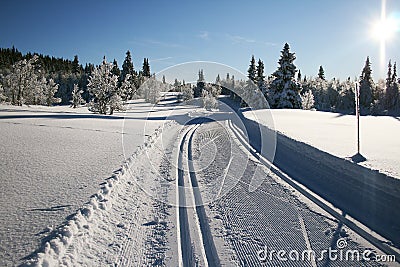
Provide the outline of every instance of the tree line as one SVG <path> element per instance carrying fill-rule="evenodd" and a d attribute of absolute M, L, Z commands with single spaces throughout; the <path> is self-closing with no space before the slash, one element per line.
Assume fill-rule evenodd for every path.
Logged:
<path fill-rule="evenodd" d="M 85 103 L 89 103 L 89 109 L 100 113 L 104 113 L 122 109 L 123 101 L 143 96 L 144 92 L 139 92 L 139 89 L 144 82 L 152 77 L 148 58 L 144 58 L 142 69 L 138 71 L 134 68 L 130 51 L 126 51 L 126 56 L 121 70 L 116 60 L 109 64 L 104 57 L 103 62 L 97 66 L 90 63 L 83 66 L 79 62 L 78 56 L 74 56 L 73 60 L 51 57 L 36 53 L 28 53 L 24 55 L 14 47 L 0 49 L 0 101 L 10 103 L 14 105 L 37 105 L 70 104 L 73 108 Z M 146 97 L 150 102 L 150 96 Z"/>
<path fill-rule="evenodd" d="M 166 84 L 165 77 L 160 82 L 151 74 L 149 60 L 144 58 L 141 70 L 137 71 L 134 67 L 131 54 L 128 49 L 121 69 L 115 59 L 112 63 L 108 63 L 105 57 L 100 65 L 96 66 L 90 63 L 83 66 L 79 63 L 78 55 L 72 60 L 28 53 L 24 55 L 13 47 L 0 50 L 0 101 L 5 101 L 15 105 L 30 104 L 52 105 L 57 104 L 71 104 L 72 108 L 87 103 L 90 110 L 104 114 L 119 110 L 123 110 L 125 101 L 138 98 L 145 98 L 147 102 L 156 103 L 159 97 L 159 92 L 173 90 L 181 92 L 183 101 L 201 96 L 209 107 L 216 106 L 213 97 L 220 93 L 228 94 L 234 99 L 241 102 L 242 106 L 252 105 L 262 107 L 259 97 L 263 96 L 268 101 L 270 108 L 298 108 L 349 113 L 355 112 L 355 88 L 357 83 L 360 90 L 360 105 L 362 114 L 398 114 L 400 110 L 400 97 L 399 92 L 400 80 L 397 76 L 397 66 L 389 61 L 386 80 L 373 81 L 371 63 L 368 56 L 359 78 L 353 80 L 349 78 L 343 81 L 335 78 L 328 81 L 325 77 L 325 69 L 320 65 L 316 78 L 303 76 L 294 63 L 296 58 L 295 53 L 290 51 L 290 46 L 286 43 L 281 52 L 277 70 L 269 76 L 264 75 L 264 62 L 259 58 L 256 64 L 254 54 L 251 58 L 247 74 L 248 81 L 235 80 L 234 76 L 221 79 L 218 74 L 214 86 L 205 82 L 203 70 L 199 70 L 199 78 L 195 87 L 189 84 L 181 83 L 176 79 L 173 85 Z M 233 91 L 226 90 L 233 87 Z"/>
<path fill-rule="evenodd" d="M 325 73 L 324 68 L 320 66 L 316 77 L 302 77 L 301 71 L 294 65 L 295 53 L 291 53 L 289 44 L 285 43 L 281 56 L 278 62 L 278 69 L 271 75 L 267 77 L 264 76 L 264 62 L 259 58 L 257 65 L 254 56 L 252 56 L 248 70 L 248 79 L 258 86 L 272 108 L 300 108 L 309 109 L 314 108 L 318 110 L 351 113 L 355 111 L 355 102 L 356 84 L 359 88 L 361 113 L 377 115 L 382 114 L 399 114 L 400 110 L 400 80 L 397 76 L 396 63 L 392 64 L 389 60 L 388 67 L 387 76 L 385 80 L 382 79 L 375 83 L 372 77 L 371 63 L 369 57 L 367 57 L 359 77 L 353 80 L 350 77 L 344 81 L 334 78 L 329 81 L 325 78 Z"/>

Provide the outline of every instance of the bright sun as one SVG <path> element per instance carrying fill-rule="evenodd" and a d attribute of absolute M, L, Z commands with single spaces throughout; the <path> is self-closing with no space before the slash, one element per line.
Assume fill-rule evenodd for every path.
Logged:
<path fill-rule="evenodd" d="M 397 29 L 397 21 L 391 18 L 387 18 L 385 19 L 377 21 L 373 26 L 372 31 L 372 33 L 373 37 L 381 41 L 385 41 L 391 38 L 395 33 Z"/>

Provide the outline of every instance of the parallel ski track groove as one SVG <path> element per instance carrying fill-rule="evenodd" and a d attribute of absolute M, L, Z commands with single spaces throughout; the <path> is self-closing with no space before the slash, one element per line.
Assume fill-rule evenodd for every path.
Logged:
<path fill-rule="evenodd" d="M 237 138 L 249 152 L 263 164 L 270 168 L 271 171 L 311 201 L 327 212 L 341 222 L 351 229 L 366 240 L 382 251 L 387 255 L 395 255 L 397 262 L 400 262 L 400 254 L 383 243 L 360 227 L 353 221 L 346 218 L 345 219 L 345 215 L 340 214 L 323 201 L 314 196 L 308 189 L 304 188 L 294 181 L 287 175 L 282 171 L 271 163 L 265 159 L 249 144 L 245 141 L 238 130 L 234 126 L 230 120 L 228 123 L 229 127 Z"/>

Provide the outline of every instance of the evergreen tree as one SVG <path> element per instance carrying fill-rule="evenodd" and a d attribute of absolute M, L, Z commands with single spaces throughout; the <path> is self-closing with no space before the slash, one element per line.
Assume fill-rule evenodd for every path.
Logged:
<path fill-rule="evenodd" d="M 79 63 L 78 56 L 76 55 L 75 54 L 74 59 L 72 63 L 72 73 L 77 74 L 81 72 L 81 67 Z"/>
<path fill-rule="evenodd" d="M 259 84 L 263 82 L 264 82 L 265 77 L 264 74 L 264 64 L 262 60 L 260 59 L 259 58 L 258 63 L 256 70 L 257 74 L 256 78 L 257 84 Z"/>
<path fill-rule="evenodd" d="M 82 97 L 82 95 L 83 91 L 78 88 L 80 87 L 76 84 L 74 84 L 74 87 L 72 93 L 71 107 L 76 108 L 80 105 L 84 103 L 85 103 L 85 101 Z"/>
<path fill-rule="evenodd" d="M 125 58 L 122 66 L 122 70 L 120 76 L 120 80 L 124 82 L 125 78 L 128 74 L 132 76 L 131 77 L 135 78 L 136 74 L 134 68 L 130 51 L 129 50 L 126 52 L 126 56 Z"/>
<path fill-rule="evenodd" d="M 166 84 L 166 78 L 164 74 L 162 77 L 162 83 L 165 84 Z"/>
<path fill-rule="evenodd" d="M 301 72 L 299 69 L 297 77 L 297 80 L 300 84 L 302 81 L 302 77 Z"/>
<path fill-rule="evenodd" d="M 120 99 L 120 96 L 114 96 L 119 93 L 117 84 L 118 82 L 118 77 L 111 72 L 114 65 L 107 63 L 105 56 L 102 64 L 95 69 L 89 79 L 88 89 L 93 99 L 89 104 L 89 110 L 97 113 L 104 114 L 108 111 L 112 114 L 116 107 L 119 106 L 116 102 Z M 110 103 L 113 105 L 110 107 Z"/>
<path fill-rule="evenodd" d="M 202 95 L 202 93 L 205 87 L 205 82 L 203 70 L 201 69 L 198 74 L 199 76 L 198 80 L 197 81 L 197 86 L 195 88 L 194 92 L 194 96 L 195 98 L 203 96 Z"/>
<path fill-rule="evenodd" d="M 325 78 L 325 72 L 322 66 L 319 67 L 318 78 L 319 78 L 323 80 L 327 80 Z"/>
<path fill-rule="evenodd" d="M 118 66 L 118 64 L 115 58 L 113 62 L 113 67 L 111 72 L 119 78 L 120 78 L 121 72 Z"/>
<path fill-rule="evenodd" d="M 7 101 L 5 100 L 7 99 L 2 85 L 0 82 L 0 102 Z"/>
<path fill-rule="evenodd" d="M 175 78 L 173 88 L 174 86 L 174 90 L 177 92 L 179 92 L 181 87 L 181 83 L 179 82 L 177 78 Z"/>
<path fill-rule="evenodd" d="M 399 97 L 399 85 L 397 81 L 396 64 L 396 62 L 393 67 L 393 73 L 392 70 L 392 65 L 390 60 L 388 66 L 388 71 L 386 81 L 386 87 L 385 104 L 385 108 L 389 111 L 394 111 L 398 108 L 400 104 Z"/>
<path fill-rule="evenodd" d="M 215 84 L 220 85 L 221 83 L 220 75 L 218 74 L 216 78 Z"/>
<path fill-rule="evenodd" d="M 248 77 L 252 82 L 256 83 L 256 68 L 254 55 L 252 55 L 252 56 L 249 67 L 248 72 Z"/>
<path fill-rule="evenodd" d="M 52 106 L 53 104 L 61 102 L 61 99 L 59 98 L 54 97 L 56 92 L 57 92 L 59 85 L 55 83 L 53 79 L 50 78 L 47 84 L 45 85 L 44 96 L 45 97 L 44 102 L 47 106 Z"/>
<path fill-rule="evenodd" d="M 313 94 L 311 90 L 308 90 L 304 92 L 305 93 L 301 95 L 302 104 L 302 108 L 306 110 L 309 110 L 313 108 L 314 106 L 314 98 Z"/>
<path fill-rule="evenodd" d="M 296 58 L 295 53 L 291 53 L 290 50 L 289 44 L 286 43 L 281 53 L 281 57 L 278 62 L 279 66 L 277 70 L 273 73 L 274 79 L 271 84 L 268 94 L 269 101 L 271 102 L 270 105 L 274 108 L 301 108 L 302 106 L 300 94 L 301 89 L 301 85 L 295 80 L 296 68 L 293 62 Z"/>
<path fill-rule="evenodd" d="M 145 101 L 150 103 L 155 104 L 159 101 L 161 91 L 164 89 L 163 83 L 157 80 L 156 81 L 155 75 L 152 75 L 151 77 L 147 79 L 145 83 L 142 86 L 143 93 L 144 95 Z"/>
<path fill-rule="evenodd" d="M 372 72 L 369 57 L 367 57 L 364 68 L 363 69 L 360 78 L 360 83 L 359 81 L 360 89 L 360 107 L 363 109 L 370 108 L 373 101 L 373 97 L 372 92 L 373 94 L 374 83 L 372 77 Z"/>
<path fill-rule="evenodd" d="M 151 77 L 150 67 L 149 63 L 148 58 L 144 58 L 143 66 L 142 71 L 142 75 L 145 77 L 149 77 L 147 78 Z"/>
<path fill-rule="evenodd" d="M 42 98 L 43 88 L 42 80 L 39 75 L 40 74 L 37 63 L 39 57 L 35 55 L 30 60 L 24 59 L 18 61 L 12 66 L 11 71 L 5 78 L 5 88 L 7 92 L 7 97 L 13 105 L 32 104 L 39 104 Z"/>
<path fill-rule="evenodd" d="M 182 100 L 185 101 L 189 101 L 193 99 L 194 95 L 192 87 L 190 84 L 183 84 L 183 86 L 181 88 L 182 96 Z"/>
<path fill-rule="evenodd" d="M 339 98 L 337 106 L 337 110 L 339 110 L 345 112 L 354 112 L 355 108 L 355 100 L 354 102 L 355 96 L 355 83 L 351 81 L 350 77 L 348 77 L 348 78 L 345 82 L 340 83 L 338 91 L 339 93 Z"/>

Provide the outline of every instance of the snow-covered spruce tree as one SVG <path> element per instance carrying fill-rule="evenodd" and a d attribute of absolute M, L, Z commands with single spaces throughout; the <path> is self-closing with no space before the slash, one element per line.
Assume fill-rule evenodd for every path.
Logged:
<path fill-rule="evenodd" d="M 61 99 L 55 97 L 55 93 L 57 92 L 59 85 L 55 83 L 53 79 L 50 78 L 44 88 L 44 103 L 41 104 L 46 104 L 47 106 L 51 106 L 56 103 L 60 103 L 61 101 Z"/>
<path fill-rule="evenodd" d="M 373 102 L 371 106 L 371 114 L 374 115 L 378 115 L 382 114 L 385 108 L 385 95 L 386 81 L 383 79 L 379 79 L 378 81 L 373 88 L 372 94 L 373 96 Z"/>
<path fill-rule="evenodd" d="M 301 72 L 299 69 L 297 76 L 297 80 L 300 84 L 302 81 L 302 77 Z"/>
<path fill-rule="evenodd" d="M 385 109 L 389 111 L 390 112 L 396 111 L 399 107 L 399 85 L 397 80 L 397 76 L 396 63 L 394 63 L 393 67 L 393 71 L 392 73 L 392 68 L 391 61 L 389 61 L 388 67 L 388 71 L 386 81 L 386 86 L 385 105 Z"/>
<path fill-rule="evenodd" d="M 120 77 L 121 82 L 122 81 L 124 81 L 126 76 L 129 74 L 134 80 L 135 78 L 136 74 L 132 60 L 131 54 L 129 50 L 126 52 L 126 56 L 122 65 L 122 69 Z"/>
<path fill-rule="evenodd" d="M 365 64 L 365 65 L 360 76 L 360 83 L 359 81 L 360 89 L 360 105 L 361 109 L 365 111 L 370 109 L 373 101 L 373 97 L 372 93 L 374 86 L 374 82 L 371 75 L 372 73 L 369 57 L 367 57 Z"/>
<path fill-rule="evenodd" d="M 335 78 L 333 78 L 329 83 L 328 81 L 327 93 L 326 97 L 328 106 L 329 106 L 331 111 L 336 111 L 336 109 L 339 99 L 339 94 L 338 89 L 340 88 L 339 83 L 340 85 L 340 81 Z"/>
<path fill-rule="evenodd" d="M 154 75 L 153 75 L 145 81 L 142 85 L 141 88 L 143 92 L 145 100 L 145 101 L 150 103 L 155 104 L 159 101 L 160 95 L 161 92 L 163 87 L 161 82 L 157 80 L 156 79 Z"/>
<path fill-rule="evenodd" d="M 89 110 L 96 113 L 105 114 L 109 111 L 113 111 L 116 109 L 110 110 L 110 102 L 113 96 L 118 93 L 117 86 L 118 81 L 118 77 L 111 72 L 113 65 L 107 62 L 104 56 L 102 64 L 93 70 L 92 74 L 89 78 L 88 89 L 92 99 L 89 105 Z M 114 107 L 119 106 L 114 103 Z M 117 100 L 114 96 L 113 101 Z"/>
<path fill-rule="evenodd" d="M 78 85 L 76 84 L 75 83 L 73 89 L 72 94 L 71 107 L 76 108 L 80 105 L 85 103 L 85 101 L 82 97 L 83 90 L 80 90 Z"/>
<path fill-rule="evenodd" d="M 173 88 L 174 86 L 174 91 L 177 92 L 179 92 L 181 89 L 181 83 L 177 80 L 179 79 L 175 78 Z"/>
<path fill-rule="evenodd" d="M 192 87 L 190 84 L 186 84 L 181 86 L 182 100 L 185 101 L 189 101 L 193 99 L 194 97 L 194 95 Z"/>
<path fill-rule="evenodd" d="M 298 83 L 295 78 L 296 71 L 296 67 L 293 62 L 296 58 L 295 53 L 291 53 L 290 50 L 289 44 L 286 43 L 281 53 L 281 57 L 278 62 L 279 66 L 277 70 L 273 73 L 274 79 L 270 85 L 269 94 L 268 100 L 271 101 L 270 105 L 274 108 L 301 108 L 301 99 L 300 94 L 301 88 L 301 84 Z"/>
<path fill-rule="evenodd" d="M 2 84 L 0 82 L 0 102 L 4 102 L 6 99 L 6 98 Z"/>
<path fill-rule="evenodd" d="M 119 78 L 120 78 L 121 72 L 118 66 L 117 60 L 115 58 L 113 62 L 113 67 L 111 72 Z"/>
<path fill-rule="evenodd" d="M 341 83 L 340 84 L 339 95 L 339 99 L 338 103 L 337 110 L 342 112 L 353 113 L 355 109 L 355 83 L 350 80 L 352 79 L 348 78 L 347 80 Z"/>
<path fill-rule="evenodd" d="M 252 55 L 252 57 L 250 61 L 250 64 L 248 70 L 248 77 L 247 75 L 248 79 L 249 79 L 254 83 L 258 82 L 256 80 L 256 68 L 254 55 Z"/>
<path fill-rule="evenodd" d="M 38 71 L 35 65 L 39 57 L 35 55 L 29 60 L 24 59 L 17 62 L 12 66 L 11 71 L 5 78 L 6 83 L 5 88 L 9 95 L 7 95 L 13 105 L 32 104 L 35 102 L 35 98 L 32 98 L 33 92 L 37 90 L 38 86 L 37 88 L 39 78 Z M 35 97 L 38 98 L 38 96 Z"/>
<path fill-rule="evenodd" d="M 210 110 L 215 109 L 218 107 L 218 102 L 213 94 L 212 89 L 211 87 L 206 87 L 202 92 L 202 100 L 203 106 L 206 110 Z"/>
<path fill-rule="evenodd" d="M 194 89 L 194 98 L 201 97 L 202 95 L 202 91 L 204 90 L 205 86 L 205 80 L 203 70 L 199 70 L 198 76 L 199 76 L 196 87 Z"/>
<path fill-rule="evenodd" d="M 325 72 L 322 66 L 320 66 L 319 69 L 318 74 L 318 78 L 323 79 L 321 80 L 325 80 Z"/>
<path fill-rule="evenodd" d="M 306 110 L 309 110 L 313 108 L 314 106 L 314 97 L 311 90 L 306 90 L 301 96 L 302 104 L 302 108 Z"/>
<path fill-rule="evenodd" d="M 135 86 L 134 77 L 129 74 L 127 74 L 121 84 L 119 89 L 122 100 L 125 101 L 129 99 L 136 99 L 140 97 L 137 94 L 137 90 Z"/>
<path fill-rule="evenodd" d="M 302 83 L 303 87 L 303 93 L 307 90 L 311 90 L 314 97 L 315 103 L 315 107 L 319 110 L 329 111 L 331 108 L 330 102 L 328 98 L 328 82 L 325 80 L 318 77 L 314 79 L 312 78 L 308 79 L 307 81 Z"/>
<path fill-rule="evenodd" d="M 146 77 L 150 78 L 151 76 L 151 74 L 149 62 L 148 58 L 144 58 L 144 60 L 142 70 L 142 74 L 145 78 Z"/>
<path fill-rule="evenodd" d="M 265 78 L 264 73 L 264 64 L 262 60 L 260 59 L 259 58 L 256 70 L 256 78 L 257 84 L 261 83 L 263 82 Z"/>
<path fill-rule="evenodd" d="M 249 79 L 244 83 L 239 88 L 241 96 L 241 106 L 244 107 L 249 107 L 253 109 L 255 109 L 268 108 L 263 104 L 265 104 L 264 100 L 265 100 L 263 93 L 259 90 L 258 86 L 256 85 Z"/>

